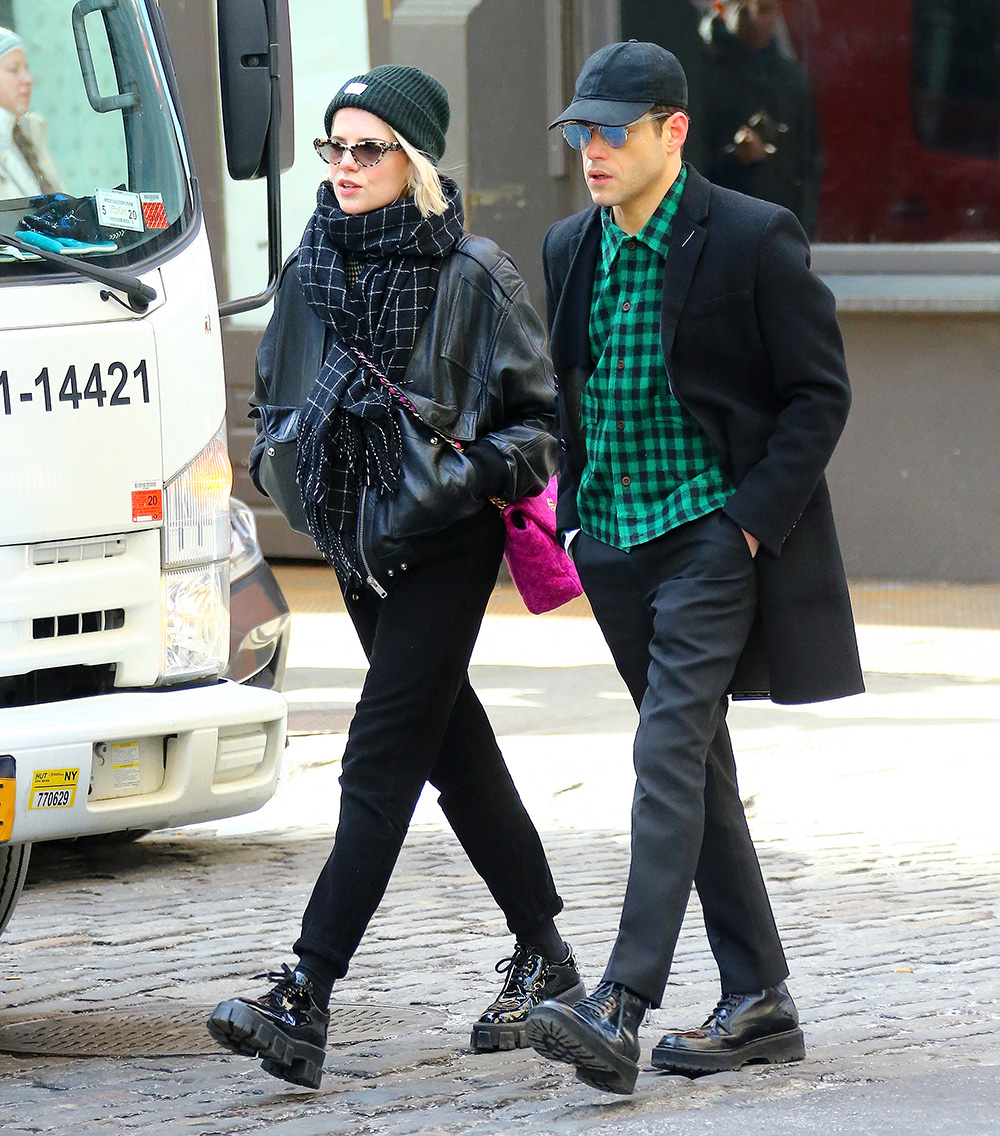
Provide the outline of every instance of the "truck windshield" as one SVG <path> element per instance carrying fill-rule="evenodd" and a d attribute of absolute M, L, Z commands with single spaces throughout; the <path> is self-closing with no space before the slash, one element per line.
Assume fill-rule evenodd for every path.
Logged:
<path fill-rule="evenodd" d="M 4 244 L 3 235 L 12 234 L 24 243 L 76 258 L 86 258 L 108 267 L 123 267 L 143 261 L 173 240 L 191 219 L 193 207 L 178 124 L 149 16 L 142 0 L 13 0 L 0 6 L 0 280 L 52 271 L 52 267 L 29 252 Z"/>

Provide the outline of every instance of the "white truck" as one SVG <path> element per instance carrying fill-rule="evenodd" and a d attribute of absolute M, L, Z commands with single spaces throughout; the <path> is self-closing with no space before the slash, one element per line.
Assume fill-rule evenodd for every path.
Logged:
<path fill-rule="evenodd" d="M 282 91 L 291 96 L 286 0 L 219 0 L 218 16 L 227 156 L 232 177 L 267 176 L 271 279 L 260 295 L 220 306 L 163 20 L 155 0 L 12 0 L 12 27 L 0 29 L 0 113 L 13 152 L 0 209 L 0 931 L 18 900 L 32 841 L 172 826 L 250 812 L 271 798 L 285 741 L 286 705 L 279 692 L 223 679 L 229 648 L 230 463 L 227 451 L 220 317 L 267 302 L 280 268 L 278 184 L 283 158 L 290 165 L 290 135 L 280 130 Z M 22 103 L 11 110 L 3 64 L 22 72 Z"/>

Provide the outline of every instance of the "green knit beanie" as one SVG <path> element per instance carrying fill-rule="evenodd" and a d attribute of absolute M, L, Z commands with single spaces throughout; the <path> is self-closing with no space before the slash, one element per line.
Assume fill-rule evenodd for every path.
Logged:
<path fill-rule="evenodd" d="M 334 115 L 341 108 L 354 107 L 368 111 L 384 121 L 396 132 L 435 161 L 443 156 L 445 148 L 445 134 L 451 117 L 447 93 L 441 83 L 417 67 L 397 65 L 382 65 L 345 83 L 327 108 L 324 121 L 326 133 L 329 138 Z"/>

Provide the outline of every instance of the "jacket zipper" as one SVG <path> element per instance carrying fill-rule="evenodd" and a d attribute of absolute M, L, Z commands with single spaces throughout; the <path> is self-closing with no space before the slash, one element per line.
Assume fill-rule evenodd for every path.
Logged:
<path fill-rule="evenodd" d="M 364 546 L 364 513 L 368 490 L 368 488 L 362 486 L 358 512 L 357 546 L 362 565 L 366 574 L 366 582 L 380 598 L 386 598 L 388 593 L 375 578 L 365 553 Z"/>

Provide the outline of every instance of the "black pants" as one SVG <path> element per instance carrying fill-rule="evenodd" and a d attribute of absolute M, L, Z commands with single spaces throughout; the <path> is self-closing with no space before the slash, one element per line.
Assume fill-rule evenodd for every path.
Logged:
<path fill-rule="evenodd" d="M 506 768 L 487 716 L 468 680 L 468 664 L 503 554 L 504 534 L 500 511 L 489 505 L 481 513 L 421 542 L 417 564 L 406 571 L 382 600 L 369 591 L 344 597 L 370 664 L 343 755 L 340 815 L 333 849 L 317 881 L 303 917 L 302 933 L 294 952 L 318 954 L 332 964 L 336 978 L 342 976 L 384 894 L 422 788 L 428 780 L 439 790 L 441 807 L 471 861 L 503 911 L 513 934 L 522 934 L 562 910 L 541 843 Z"/>
<path fill-rule="evenodd" d="M 753 991 L 777 984 L 788 976 L 785 960 L 738 791 L 735 766 L 726 723 L 726 691 L 753 621 L 756 603 L 756 577 L 752 557 L 740 528 L 719 510 L 625 553 L 581 533 L 574 549 L 579 574 L 599 624 L 641 716 L 634 744 L 636 784 L 632 813 L 632 856 L 619 933 L 605 972 L 605 980 L 622 983 L 657 1007 L 660 1003 L 692 886 L 696 884 L 724 993 Z"/>

